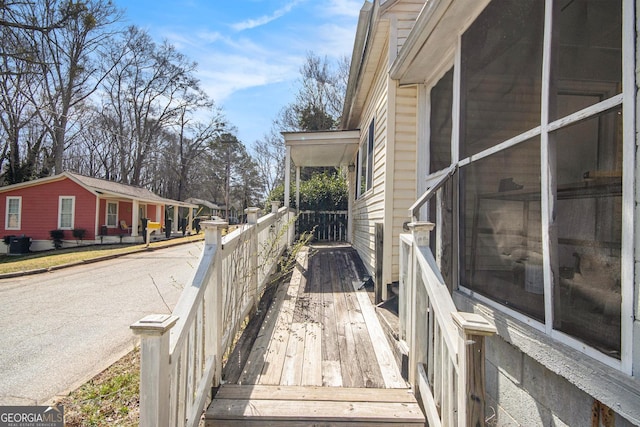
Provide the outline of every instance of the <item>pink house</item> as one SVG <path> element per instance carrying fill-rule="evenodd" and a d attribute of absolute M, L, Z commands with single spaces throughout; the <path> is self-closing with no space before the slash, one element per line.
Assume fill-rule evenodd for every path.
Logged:
<path fill-rule="evenodd" d="M 50 235 L 50 230 L 64 230 L 64 246 L 77 245 L 73 230 L 84 229 L 83 243 L 118 241 L 132 242 L 142 242 L 142 219 L 146 218 L 150 221 L 159 222 L 164 230 L 166 208 L 173 206 L 172 230 L 178 230 L 179 219 L 187 218 L 187 226 L 190 230 L 193 208 L 198 206 L 192 204 L 163 198 L 146 189 L 85 176 L 69 172 L 64 172 L 57 175 L 0 188 L 0 218 L 2 218 L 0 236 L 14 235 L 30 237 L 32 241 L 30 249 L 34 251 L 49 249 L 53 247 Z"/>

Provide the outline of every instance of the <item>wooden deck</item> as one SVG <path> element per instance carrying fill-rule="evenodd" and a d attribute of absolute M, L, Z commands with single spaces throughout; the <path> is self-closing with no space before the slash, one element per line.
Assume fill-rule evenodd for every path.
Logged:
<path fill-rule="evenodd" d="M 356 251 L 347 246 L 310 247 L 301 253 L 290 281 L 279 286 L 269 307 L 263 307 L 264 322 L 250 324 L 247 331 L 256 330 L 248 340 L 246 335 L 230 357 L 223 374 L 225 384 L 221 386 L 205 416 L 207 425 L 343 425 L 425 425 L 425 419 L 410 389 L 400 373 L 366 290 L 358 290 L 363 283 L 363 269 Z"/>

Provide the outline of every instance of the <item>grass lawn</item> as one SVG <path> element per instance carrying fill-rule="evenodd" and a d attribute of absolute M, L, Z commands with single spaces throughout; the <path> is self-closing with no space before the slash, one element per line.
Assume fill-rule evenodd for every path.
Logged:
<path fill-rule="evenodd" d="M 139 348 L 136 348 L 104 371 L 57 403 L 64 405 L 65 427 L 83 427 L 87 426 L 102 427 L 117 425 L 122 426 L 137 426 L 139 422 L 139 394 L 140 360 Z"/>
<path fill-rule="evenodd" d="M 146 248 L 146 244 L 106 244 L 102 245 L 93 245 L 47 251 L 35 252 L 23 255 L 0 255 L 0 274 L 52 268 L 58 266 L 75 263 L 83 262 L 97 258 L 121 255 L 142 250 Z M 152 242 L 149 247 L 152 249 L 160 248 L 182 242 L 203 240 L 205 234 L 201 233 L 200 234 L 167 240 Z"/>

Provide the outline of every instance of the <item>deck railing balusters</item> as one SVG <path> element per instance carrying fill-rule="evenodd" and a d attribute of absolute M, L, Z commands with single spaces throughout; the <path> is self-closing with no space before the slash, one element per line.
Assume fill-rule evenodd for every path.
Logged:
<path fill-rule="evenodd" d="M 131 326 L 132 330 L 141 337 L 140 427 L 198 426 L 203 409 L 210 400 L 210 387 L 219 385 L 221 379 L 222 357 L 231 344 L 243 320 L 256 305 L 271 273 L 275 271 L 279 257 L 291 241 L 294 232 L 286 229 L 293 216 L 287 208 L 276 209 L 258 220 L 256 208 L 247 211 L 250 223 L 222 238 L 221 229 L 227 223 L 207 221 L 201 223 L 205 233 L 205 246 L 192 280 L 185 287 L 171 315 L 156 315 L 148 316 Z"/>
<path fill-rule="evenodd" d="M 484 424 L 484 337 L 495 333 L 495 327 L 478 314 L 458 312 L 430 251 L 428 237 L 434 225 L 430 223 L 411 223 L 412 234 L 402 234 L 400 240 L 400 290 L 399 319 L 404 323 L 400 327 L 401 331 L 406 331 L 406 338 L 409 349 L 410 380 L 421 396 L 426 415 L 430 426 L 467 426 Z"/>

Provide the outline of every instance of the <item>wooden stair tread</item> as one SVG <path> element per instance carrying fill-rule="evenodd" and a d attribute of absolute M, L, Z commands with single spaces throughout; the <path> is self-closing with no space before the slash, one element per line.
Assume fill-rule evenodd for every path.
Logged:
<path fill-rule="evenodd" d="M 334 425 L 346 424 L 377 425 L 425 425 L 425 418 L 415 398 L 409 389 L 340 388 L 336 387 L 275 386 L 253 385 L 222 385 L 205 416 L 208 425 L 234 425 L 233 421 L 241 421 L 246 425 L 252 423 L 276 423 L 280 425 L 303 425 L 307 423 L 330 423 Z"/>

